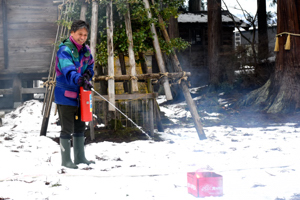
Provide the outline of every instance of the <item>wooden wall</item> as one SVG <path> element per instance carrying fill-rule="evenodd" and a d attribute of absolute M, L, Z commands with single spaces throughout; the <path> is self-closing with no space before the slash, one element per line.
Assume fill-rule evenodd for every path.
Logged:
<path fill-rule="evenodd" d="M 179 57 L 183 70 L 190 72 L 194 75 L 190 77 L 192 86 L 207 85 L 209 80 L 208 57 L 208 42 L 207 23 L 179 23 L 179 34 L 181 38 L 191 43 L 191 46 L 185 50 L 181 52 Z M 234 66 L 234 61 L 230 52 L 234 53 L 233 50 L 233 32 L 234 28 L 226 26 L 226 24 L 223 24 L 222 31 L 222 47 L 221 47 L 224 51 L 223 54 L 221 51 L 221 63 L 227 66 Z M 229 52 L 226 55 L 224 52 Z"/>
<path fill-rule="evenodd" d="M 53 0 L 8 0 L 6 3 L 7 23 L 8 45 L 8 68 L 5 73 L 35 73 L 49 70 L 53 47 L 53 44 L 55 40 L 57 25 L 56 26 L 57 14 L 57 5 L 53 5 Z M 0 35 L 0 69 L 3 69 L 3 48 L 2 26 L 1 26 Z M 2 7 L 0 10 L 2 17 Z M 0 25 L 2 24 L 2 20 L 0 20 Z"/>
<path fill-rule="evenodd" d="M 0 69 L 1 71 L 4 67 L 4 50 L 3 35 L 3 27 L 2 12 L 2 0 L 0 0 L 0 20 L 1 18 L 0 23 Z"/>

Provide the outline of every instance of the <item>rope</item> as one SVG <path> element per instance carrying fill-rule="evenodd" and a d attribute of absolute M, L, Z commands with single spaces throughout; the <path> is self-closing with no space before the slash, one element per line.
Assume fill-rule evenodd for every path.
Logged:
<path fill-rule="evenodd" d="M 185 71 L 183 71 L 183 76 L 176 82 L 179 84 L 181 84 L 182 79 L 183 80 L 187 81 L 188 77 L 189 76 L 187 76 Z"/>
<path fill-rule="evenodd" d="M 295 36 L 300 36 L 300 34 L 298 34 L 287 32 L 284 32 L 277 34 L 276 37 L 281 36 L 285 34 Z"/>
<path fill-rule="evenodd" d="M 105 80 L 107 81 L 112 79 L 113 80 L 114 80 L 114 76 L 106 76 Z"/>
<path fill-rule="evenodd" d="M 42 84 L 44 85 L 42 86 L 45 86 L 50 89 L 51 89 L 51 87 L 56 85 L 56 81 L 53 80 L 51 76 L 50 80 L 48 80 Z"/>
<path fill-rule="evenodd" d="M 164 73 L 159 73 L 161 74 L 160 79 L 166 76 L 167 78 L 169 73 L 167 72 Z"/>
<path fill-rule="evenodd" d="M 300 37 L 300 34 L 293 33 L 287 32 L 283 32 L 276 35 L 276 41 L 274 51 L 277 52 L 279 51 L 279 44 L 278 37 L 284 35 L 288 35 L 286 43 L 284 46 L 285 51 L 286 50 L 290 50 L 291 45 L 290 40 L 290 36 L 293 36 Z"/>
<path fill-rule="evenodd" d="M 139 79 L 135 76 L 130 76 L 130 80 L 137 80 Z"/>

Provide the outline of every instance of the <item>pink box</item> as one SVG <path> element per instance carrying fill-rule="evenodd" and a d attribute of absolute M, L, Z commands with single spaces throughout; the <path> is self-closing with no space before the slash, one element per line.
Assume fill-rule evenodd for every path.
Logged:
<path fill-rule="evenodd" d="M 219 196 L 223 196 L 223 180 L 222 176 L 213 172 L 188 172 L 187 175 L 187 181 L 188 193 L 189 193 L 196 197 Z"/>

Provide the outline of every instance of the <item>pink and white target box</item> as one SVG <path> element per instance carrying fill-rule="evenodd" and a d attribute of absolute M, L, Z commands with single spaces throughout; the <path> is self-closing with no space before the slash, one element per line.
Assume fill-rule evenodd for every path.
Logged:
<path fill-rule="evenodd" d="M 189 193 L 196 197 L 221 196 L 223 195 L 223 177 L 220 175 L 213 172 L 188 172 L 187 175 L 187 183 L 188 193 Z"/>

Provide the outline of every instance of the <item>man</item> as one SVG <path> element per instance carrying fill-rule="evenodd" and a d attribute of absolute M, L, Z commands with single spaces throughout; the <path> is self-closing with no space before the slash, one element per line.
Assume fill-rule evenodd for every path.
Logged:
<path fill-rule="evenodd" d="M 84 163 L 88 165 L 96 162 L 86 160 L 84 150 L 84 140 L 85 122 L 81 121 L 80 105 L 79 100 L 79 88 L 82 87 L 86 90 L 91 90 L 92 86 L 89 82 L 94 74 L 93 68 L 94 64 L 94 61 L 89 48 L 85 43 L 87 39 L 89 30 L 89 25 L 85 22 L 81 20 L 76 20 L 72 24 L 69 38 L 65 40 L 60 44 L 56 59 L 56 76 L 55 99 L 55 103 L 57 104 L 59 116 L 61 124 L 60 142 L 62 161 L 62 166 L 69 168 L 77 169 L 77 164 Z M 74 159 L 74 164 L 72 161 L 70 155 L 70 144 L 71 134 L 73 137 Z"/>

